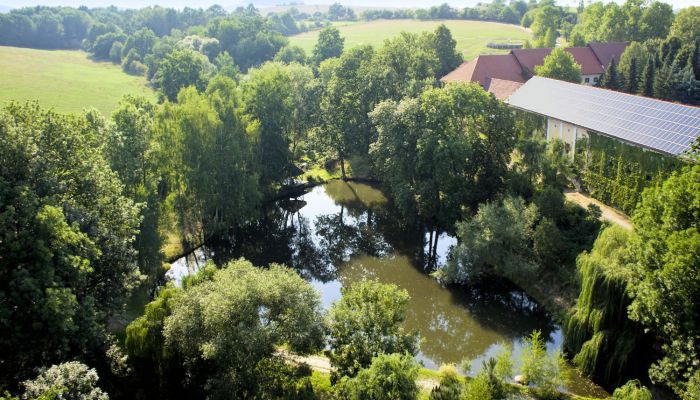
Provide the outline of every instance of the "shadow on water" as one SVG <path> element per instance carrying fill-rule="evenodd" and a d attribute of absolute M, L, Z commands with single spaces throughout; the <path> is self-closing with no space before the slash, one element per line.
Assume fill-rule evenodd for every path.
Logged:
<path fill-rule="evenodd" d="M 472 359 L 472 372 L 478 371 L 482 360 L 496 354 L 504 343 L 512 344 L 516 358 L 523 346 L 522 339 L 535 329 L 541 330 L 550 352 L 562 347 L 562 330 L 541 306 L 510 282 L 498 279 L 489 279 L 467 287 L 445 288 L 425 272 L 434 269 L 427 265 L 428 233 L 423 230 L 409 227 L 398 215 L 382 192 L 373 186 L 349 182 L 334 181 L 314 188 L 299 198 L 281 201 L 267 210 L 262 218 L 238 229 L 226 237 L 217 237 L 189 258 L 197 263 L 183 259 L 173 263 L 169 276 L 176 280 L 193 271 L 208 258 L 220 265 L 243 256 L 256 265 L 284 264 L 296 270 L 320 292 L 323 305 L 327 307 L 341 296 L 341 288 L 366 279 L 371 279 L 394 284 L 406 290 L 411 295 L 406 324 L 408 328 L 418 330 L 423 338 L 418 358 L 427 368 L 436 369 L 443 363 L 457 363 Z M 445 261 L 450 248 L 457 240 L 443 232 L 436 247 L 437 264 Z M 583 394 L 596 394 L 593 390 L 583 389 L 589 382 L 579 377 L 570 388 Z"/>

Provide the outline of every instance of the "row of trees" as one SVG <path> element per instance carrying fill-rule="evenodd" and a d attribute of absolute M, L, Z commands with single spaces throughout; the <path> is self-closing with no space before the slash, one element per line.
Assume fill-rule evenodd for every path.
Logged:
<path fill-rule="evenodd" d="M 674 174 L 662 184 L 644 190 L 641 202 L 633 216 L 635 232 L 624 231 L 619 228 L 609 228 L 598 238 L 592 251 L 581 256 L 577 262 L 584 282 L 577 306 L 573 310 L 567 326 L 567 348 L 575 355 L 574 361 L 582 370 L 614 385 L 623 376 L 651 364 L 648 373 L 653 382 L 672 388 L 679 397 L 692 400 L 697 397 L 700 372 L 697 363 L 700 352 L 698 337 L 699 323 L 697 298 L 700 293 L 697 279 L 700 256 L 700 236 L 698 224 L 698 183 L 700 179 L 700 167 L 693 164 Z"/>
<path fill-rule="evenodd" d="M 700 39 L 696 38 L 692 41 L 684 41 L 674 35 L 663 41 L 651 40 L 641 43 L 635 42 L 630 44 L 623 54 L 618 64 L 612 63 L 606 70 L 599 83 L 603 87 L 624 92 L 689 104 L 700 104 Z"/>
<path fill-rule="evenodd" d="M 114 7 L 89 9 L 85 7 L 74 8 L 70 7 L 53 7 L 38 6 L 11 10 L 8 14 L 0 14 L 0 44 L 5 45 L 40 48 L 80 48 L 84 40 L 94 42 L 97 36 L 109 32 L 119 31 L 129 35 L 141 29 L 149 29 L 159 37 L 167 35 L 174 29 L 186 30 L 192 27 L 205 25 L 213 18 L 225 16 L 227 12 L 220 6 L 213 6 L 205 10 L 186 7 L 180 10 L 155 6 L 138 9 L 118 9 Z"/>

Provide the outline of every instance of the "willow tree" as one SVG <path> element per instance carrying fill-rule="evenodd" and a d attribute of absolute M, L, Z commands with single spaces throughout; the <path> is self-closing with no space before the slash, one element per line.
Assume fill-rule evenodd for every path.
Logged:
<path fill-rule="evenodd" d="M 640 358 L 637 350 L 645 343 L 641 327 L 628 318 L 628 308 L 631 302 L 630 293 L 632 270 L 627 264 L 629 260 L 628 246 L 633 233 L 618 226 L 611 226 L 601 233 L 590 252 L 585 252 L 578 257 L 577 266 L 581 276 L 582 286 L 576 305 L 572 310 L 566 325 L 565 345 L 568 351 L 574 356 L 573 361 L 585 373 L 596 377 L 604 386 L 613 387 L 623 382 L 625 377 L 640 371 Z"/>

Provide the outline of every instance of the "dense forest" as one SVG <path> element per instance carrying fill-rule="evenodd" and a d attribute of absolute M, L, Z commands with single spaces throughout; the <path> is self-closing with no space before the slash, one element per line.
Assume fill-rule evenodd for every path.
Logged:
<path fill-rule="evenodd" d="M 541 118 L 515 113 L 476 83 L 439 84 L 439 79 L 463 61 L 446 26 L 421 34 L 403 33 L 377 48 L 362 46 L 346 49 L 337 28 L 323 27 L 312 55 L 287 45 L 285 35 L 301 30 L 297 13 L 264 17 L 252 6 L 229 12 L 215 5 L 207 10 L 152 8 L 136 10 L 34 7 L 0 14 L 0 44 L 46 48 L 81 48 L 95 57 L 120 63 L 130 73 L 145 74 L 160 95 L 159 103 L 128 95 L 109 117 L 89 109 L 79 114 L 59 114 L 35 102 L 7 104 L 0 111 L 0 384 L 6 399 L 204 398 L 319 399 L 416 399 L 420 337 L 404 327 L 408 294 L 396 286 L 370 281 L 344 288 L 342 298 L 324 311 L 317 291 L 294 270 L 281 265 L 257 265 L 241 258 L 218 266 L 211 261 L 177 285 L 164 279 L 170 260 L 218 236 L 236 242 L 298 175 L 298 164 L 345 180 L 360 179 L 377 183 L 389 197 L 404 229 L 428 233 L 428 271 L 443 284 L 463 289 L 489 274 L 507 278 L 546 303 L 565 325 L 565 353 L 548 354 L 539 331 L 524 339 L 518 367 L 526 386 L 515 385 L 511 348 L 488 358 L 479 372 L 466 379 L 452 365 L 442 368 L 429 399 L 503 399 L 520 394 L 543 399 L 561 398 L 567 360 L 610 390 L 614 399 L 652 399 L 649 384 L 685 400 L 697 399 L 700 392 L 700 169 L 697 152 L 685 156 L 682 165 L 640 191 L 631 210 L 634 232 L 601 222 L 599 207 L 583 208 L 565 200 L 563 192 L 576 172 L 561 142 L 544 142 Z M 541 41 L 554 32 L 572 40 L 633 40 L 618 65 L 609 65 L 602 84 L 609 88 L 690 103 L 697 103 L 700 9 L 691 7 L 675 15 L 667 4 L 629 0 L 623 5 L 594 3 L 571 11 L 550 2 L 494 2 L 478 9 L 501 10 L 478 18 L 524 21 Z M 284 354 L 314 354 L 324 351 L 334 369 L 327 377 L 288 361 Z M 121 319 L 132 293 L 146 287 L 149 302 L 136 319 Z M 459 238 L 444 266 L 436 262 L 438 235 L 447 230 Z M 357 18 L 342 5 L 321 16 L 330 20 Z M 561 61 L 559 53 L 540 72 L 549 75 Z"/>

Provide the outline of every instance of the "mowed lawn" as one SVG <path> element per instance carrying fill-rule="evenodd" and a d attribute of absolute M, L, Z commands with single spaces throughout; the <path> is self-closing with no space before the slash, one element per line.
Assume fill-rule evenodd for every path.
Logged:
<path fill-rule="evenodd" d="M 123 72 L 119 66 L 106 62 L 95 62 L 89 59 L 87 53 L 81 51 L 63 50 L 41 50 L 0 46 L 0 105 L 4 106 L 9 100 L 38 100 L 43 107 L 52 108 L 60 112 L 79 112 L 84 108 L 94 107 L 108 117 L 125 94 L 143 95 L 155 99 L 155 92 L 148 87 L 146 78 L 129 75 Z"/>
<path fill-rule="evenodd" d="M 445 24 L 450 30 L 457 43 L 457 49 L 463 53 L 466 60 L 470 60 L 480 54 L 499 54 L 508 52 L 500 50 L 486 48 L 487 43 L 494 41 L 501 42 L 510 40 L 522 42 L 531 38 L 531 34 L 521 26 L 491 22 L 459 20 L 425 21 L 415 20 L 379 20 L 363 23 L 353 23 L 345 25 L 336 25 L 345 40 L 345 49 L 365 44 L 369 44 L 375 47 L 380 47 L 384 40 L 396 36 L 403 31 L 415 33 L 426 31 L 433 31 L 441 24 Z M 319 31 L 312 31 L 289 37 L 290 44 L 300 46 L 310 55 L 317 40 Z"/>

